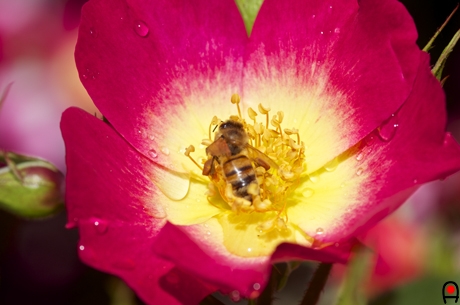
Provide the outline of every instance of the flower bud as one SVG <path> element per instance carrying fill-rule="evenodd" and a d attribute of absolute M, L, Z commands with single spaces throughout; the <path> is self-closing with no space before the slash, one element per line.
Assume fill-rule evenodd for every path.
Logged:
<path fill-rule="evenodd" d="M 0 168 L 0 208 L 4 209 L 19 216 L 30 218 L 42 217 L 50 215 L 56 212 L 59 208 L 63 207 L 63 191 L 64 175 L 51 164 L 45 161 L 37 159 L 34 160 L 29 158 L 29 160 L 20 162 L 9 161 Z"/>

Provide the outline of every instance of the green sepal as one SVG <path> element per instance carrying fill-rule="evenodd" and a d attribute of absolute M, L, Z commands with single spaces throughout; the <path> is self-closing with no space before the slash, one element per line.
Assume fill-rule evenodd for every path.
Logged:
<path fill-rule="evenodd" d="M 250 36 L 253 26 L 254 22 L 258 13 L 263 2 L 263 0 L 235 0 L 236 3 L 238 7 L 242 17 L 249 37 L 249 34 Z"/>
<path fill-rule="evenodd" d="M 450 54 L 458 41 L 460 37 L 460 30 L 455 33 L 453 37 L 449 43 L 444 49 L 433 68 L 432 67 L 432 72 L 435 77 L 439 80 L 441 81 L 442 77 L 442 73 L 447 59 Z"/>
<path fill-rule="evenodd" d="M 435 40 L 448 23 L 457 10 L 458 8 L 458 4 L 455 8 L 442 25 L 436 32 L 423 49 L 423 51 L 427 52 L 431 49 L 433 44 Z"/>
<path fill-rule="evenodd" d="M 0 171 L 0 208 L 18 216 L 28 218 L 36 218 L 45 217 L 55 213 L 63 207 L 63 198 L 61 188 L 63 184 L 64 176 L 50 163 L 43 160 L 9 152 L 0 152 L 0 160 L 1 164 Z"/>

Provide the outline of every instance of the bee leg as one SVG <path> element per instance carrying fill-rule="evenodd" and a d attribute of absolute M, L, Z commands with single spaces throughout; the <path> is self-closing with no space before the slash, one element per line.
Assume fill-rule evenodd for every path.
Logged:
<path fill-rule="evenodd" d="M 264 168 L 266 169 L 264 170 L 268 170 L 270 169 L 270 165 L 261 158 L 256 158 L 255 161 L 256 163 Z"/>
<path fill-rule="evenodd" d="M 203 168 L 202 175 L 206 176 L 211 175 L 215 172 L 214 163 L 215 157 L 212 158 L 207 160 L 204 165 Z"/>

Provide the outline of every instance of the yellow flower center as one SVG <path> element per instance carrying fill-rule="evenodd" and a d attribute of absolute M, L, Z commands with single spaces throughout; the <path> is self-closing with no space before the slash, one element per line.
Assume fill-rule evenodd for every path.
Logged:
<path fill-rule="evenodd" d="M 270 109 L 259 103 L 258 112 L 251 108 L 248 109 L 249 120 L 244 119 L 241 114 L 239 94 L 233 94 L 230 101 L 237 106 L 238 115 L 231 115 L 228 120 L 224 121 L 214 116 L 209 125 L 209 137 L 202 140 L 202 145 L 206 146 L 207 158 L 203 158 L 197 162 L 189 154 L 195 150 L 194 145 L 189 146 L 185 153 L 202 171 L 210 180 L 208 191 L 206 195 L 209 203 L 226 211 L 230 210 L 239 215 L 243 213 L 266 213 L 264 220 L 256 227 L 260 234 L 267 233 L 275 229 L 281 232 L 287 229 L 288 216 L 286 210 L 287 198 L 300 184 L 301 175 L 306 172 L 305 153 L 305 147 L 298 130 L 294 128 L 290 129 L 282 127 L 284 114 L 281 110 L 271 116 Z M 256 117 L 260 114 L 262 118 L 259 123 Z"/>

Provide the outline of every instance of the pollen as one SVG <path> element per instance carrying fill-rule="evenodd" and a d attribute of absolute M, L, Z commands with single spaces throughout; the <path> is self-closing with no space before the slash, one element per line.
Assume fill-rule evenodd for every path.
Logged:
<path fill-rule="evenodd" d="M 236 105 L 237 115 L 231 114 L 226 118 L 213 117 L 209 125 L 209 138 L 202 140 L 201 144 L 206 146 L 207 158 L 202 168 L 189 154 L 195 150 L 192 144 L 185 153 L 202 171 L 204 175 L 209 177 L 211 183 L 206 194 L 211 205 L 217 193 L 228 205 L 227 209 L 237 214 L 244 213 L 264 213 L 269 212 L 270 218 L 263 223 L 259 224 L 258 229 L 261 234 L 276 230 L 282 231 L 287 229 L 288 219 L 286 209 L 289 194 L 293 192 L 300 183 L 300 178 L 306 172 L 305 155 L 305 147 L 298 130 L 294 126 L 282 127 L 290 122 L 284 122 L 284 111 L 278 111 L 271 116 L 271 109 L 261 104 L 257 106 L 258 114 L 254 109 L 249 107 L 247 111 L 248 119 L 242 118 L 240 105 L 243 99 L 237 94 L 233 94 L 230 99 L 231 103 Z M 263 117 L 262 122 L 257 122 L 256 118 L 259 114 Z"/>

